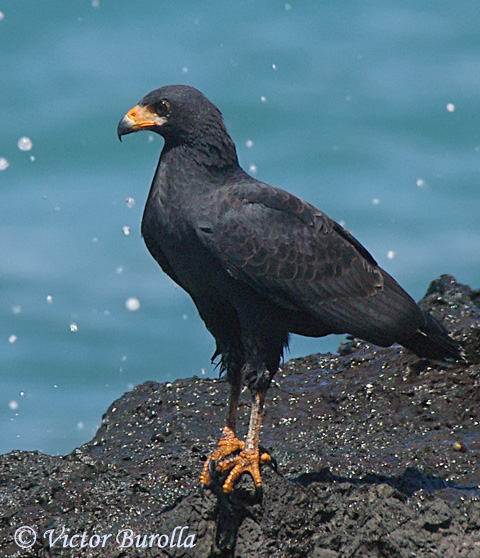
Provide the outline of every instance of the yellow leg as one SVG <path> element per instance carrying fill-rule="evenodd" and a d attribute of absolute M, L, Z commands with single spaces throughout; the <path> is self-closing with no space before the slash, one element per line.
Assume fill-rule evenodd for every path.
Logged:
<path fill-rule="evenodd" d="M 235 434 L 236 418 L 237 414 L 238 402 L 240 395 L 243 379 L 243 374 L 239 371 L 234 377 L 231 387 L 229 402 L 229 406 L 226 423 L 216 450 L 207 458 L 200 476 L 200 483 L 204 486 L 209 486 L 211 481 L 209 468 L 212 460 L 216 463 L 224 459 L 231 454 L 244 449 L 245 443 L 237 438 Z"/>
<path fill-rule="evenodd" d="M 260 431 L 262 420 L 262 414 L 265 397 L 265 392 L 259 392 L 254 397 L 250 419 L 248 434 L 244 446 L 237 455 L 233 455 L 216 463 L 216 468 L 219 472 L 228 473 L 225 481 L 223 485 L 223 492 L 228 493 L 233 492 L 235 482 L 240 478 L 243 473 L 249 473 L 253 480 L 256 490 L 260 489 L 262 485 L 262 480 L 260 470 L 260 464 L 270 463 L 272 459 L 268 453 L 264 452 L 260 455 L 259 445 Z"/>

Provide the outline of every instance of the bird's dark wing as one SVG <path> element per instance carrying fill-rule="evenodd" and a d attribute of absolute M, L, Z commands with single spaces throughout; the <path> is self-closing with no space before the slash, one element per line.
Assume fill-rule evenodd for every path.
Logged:
<path fill-rule="evenodd" d="M 329 323 L 332 332 L 348 332 L 380 344 L 392 344 L 418 312 L 411 310 L 417 306 L 389 275 L 378 267 L 372 256 L 351 234 L 316 208 L 285 191 L 260 183 L 252 182 L 223 189 L 215 201 L 216 210 L 213 217 L 203 218 L 198 233 L 204 244 L 213 251 L 231 275 L 249 285 L 277 304 L 287 309 L 309 313 L 323 323 Z M 415 329 L 417 324 L 413 323 L 407 327 Z"/>

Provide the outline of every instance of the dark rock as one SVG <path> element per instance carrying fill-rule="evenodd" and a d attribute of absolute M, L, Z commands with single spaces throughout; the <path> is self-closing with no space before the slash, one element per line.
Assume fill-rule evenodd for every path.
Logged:
<path fill-rule="evenodd" d="M 264 467 L 263 500 L 255 497 L 250 478 L 244 477 L 234 495 L 226 496 L 219 490 L 199 492 L 198 477 L 205 459 L 215 446 L 224 420 L 228 386 L 223 380 L 189 379 L 166 384 L 148 382 L 127 393 L 109 408 L 94 439 L 65 457 L 53 457 L 34 452 L 14 452 L 0 457 L 0 555 L 11 557 L 137 557 L 232 557 L 387 558 L 480 557 L 480 296 L 446 275 L 431 284 L 421 305 L 441 318 L 464 345 L 467 362 L 442 364 L 421 360 L 399 347 L 380 349 L 355 340 L 343 345 L 339 355 L 315 355 L 286 362 L 269 391 L 262 442 L 278 460 L 278 471 Z M 34 546 L 24 550 L 13 540 L 16 530 L 29 525 L 38 532 Z M 245 435 L 250 399 L 245 393 L 239 412 L 240 435 Z M 59 540 L 53 546 L 44 533 L 50 529 Z"/>

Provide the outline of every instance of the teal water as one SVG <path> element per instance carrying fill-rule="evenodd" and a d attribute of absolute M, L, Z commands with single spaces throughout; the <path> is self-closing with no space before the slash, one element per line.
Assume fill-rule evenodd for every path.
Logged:
<path fill-rule="evenodd" d="M 430 280 L 445 272 L 476 288 L 480 287 L 480 4 L 471 1 L 335 2 L 252 0 L 192 2 L 93 0 L 60 1 L 4 0 L 0 4 L 0 197 L 1 288 L 0 293 L 0 453 L 16 449 L 37 449 L 49 453 L 65 453 L 92 437 L 108 405 L 132 386 L 147 380 L 165 381 L 196 375 L 216 376 L 209 360 L 215 346 L 187 296 L 162 273 L 145 248 L 139 232 L 142 210 L 163 140 L 146 133 L 129 136 L 120 145 L 115 128 L 122 115 L 150 90 L 173 82 L 196 86 L 221 108 L 244 167 L 265 181 L 297 193 L 343 223 L 417 300 L 424 294 Z M 291 356 L 336 349 L 339 339 L 292 339 Z M 21 151 L 16 142 L 25 135 L 33 143 L 31 150 Z M 141 308 L 130 312 L 125 305 L 128 298 L 138 299 Z M 132 208 L 126 204 L 128 196 L 136 201 Z"/>

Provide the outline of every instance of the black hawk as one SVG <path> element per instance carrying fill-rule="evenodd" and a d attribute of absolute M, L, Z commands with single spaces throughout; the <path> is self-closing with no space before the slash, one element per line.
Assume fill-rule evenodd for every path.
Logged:
<path fill-rule="evenodd" d="M 277 370 L 290 333 L 313 337 L 346 333 L 383 347 L 399 343 L 419 356 L 430 359 L 459 358 L 459 346 L 435 318 L 420 309 L 416 303 L 349 232 L 318 209 L 294 195 L 253 178 L 239 166 L 235 146 L 225 127 L 220 111 L 199 91 L 189 86 L 173 85 L 152 91 L 124 116 L 118 126 L 118 137 L 140 130 L 147 130 L 163 135 L 164 144 L 143 215 L 142 234 L 149 251 L 166 273 L 191 296 L 206 326 L 216 340 L 216 352 L 231 387 L 226 423 L 217 448 L 206 461 L 200 480 L 202 485 L 210 486 L 214 469 L 224 475 L 223 491 L 233 492 L 236 480 L 246 471 L 251 475 L 257 490 L 261 487 L 260 465 L 271 460 L 269 454 L 259 449 L 260 426 L 266 392 Z M 238 439 L 235 432 L 239 395 L 245 383 L 254 397 L 246 441 Z"/>

